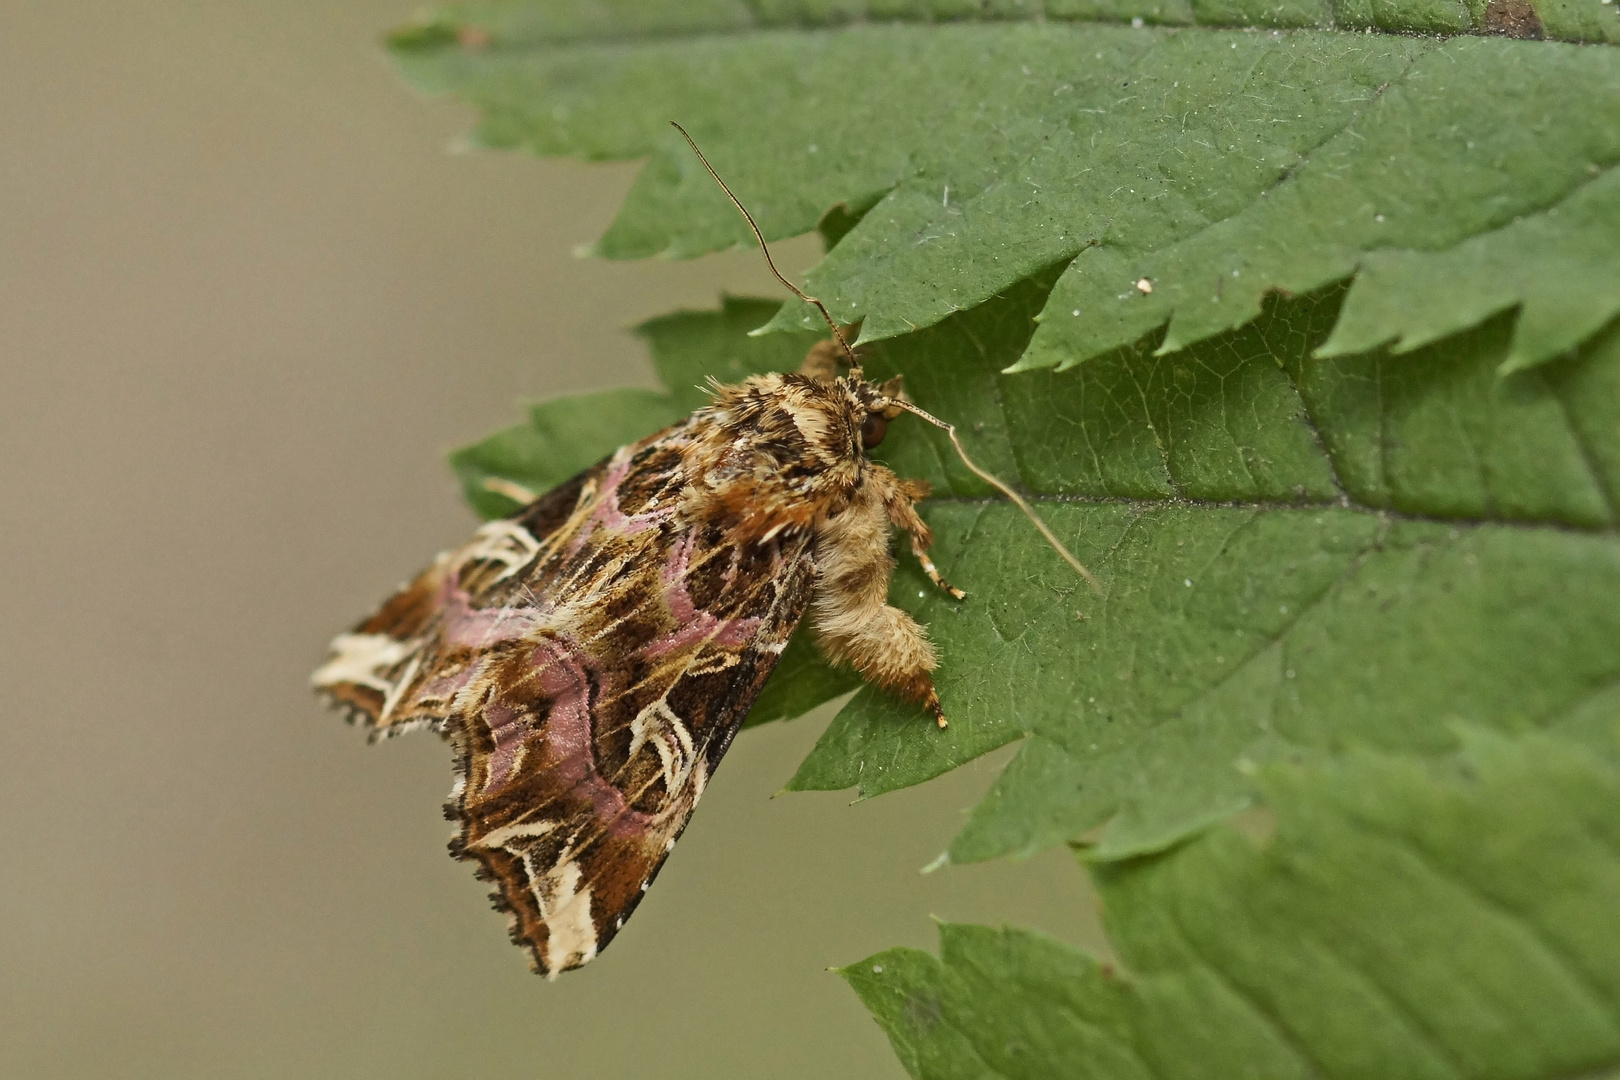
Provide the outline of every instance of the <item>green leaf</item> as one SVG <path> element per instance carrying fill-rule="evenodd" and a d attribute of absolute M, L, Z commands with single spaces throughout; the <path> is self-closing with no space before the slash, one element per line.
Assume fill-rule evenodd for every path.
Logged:
<path fill-rule="evenodd" d="M 1605 213 L 1620 149 L 1620 52 L 1608 46 L 1343 32 L 1342 27 L 1478 30 L 1503 16 L 1499 5 L 1283 6 L 1203 4 L 1140 14 L 1187 31 L 1063 22 L 1135 14 L 1048 5 L 1044 22 L 1019 21 L 1019 8 L 885 7 L 881 26 L 848 7 L 501 3 L 444 14 L 395 46 L 414 78 L 482 105 L 485 142 L 594 157 L 652 156 L 602 249 L 613 254 L 693 254 L 747 239 L 743 224 L 663 119 L 681 115 L 774 236 L 820 228 L 835 247 L 810 280 L 843 319 L 865 314 L 874 376 L 902 370 L 917 402 L 961 426 L 976 458 L 1039 497 L 1042 513 L 1108 586 L 1094 599 L 1018 515 L 958 463 L 940 433 L 899 424 L 883 451 L 900 472 L 933 480 L 937 560 L 971 597 L 948 602 L 905 563 L 892 596 L 927 622 L 943 656 L 938 682 L 953 725 L 942 735 L 896 701 L 863 689 L 839 715 L 791 786 L 879 793 L 919 782 L 1011 741 L 1024 745 L 950 848 L 956 861 L 1032 852 L 1105 825 L 1097 851 L 1114 858 L 1159 849 L 1251 802 L 1254 788 L 1236 764 L 1355 744 L 1443 753 L 1455 722 L 1535 728 L 1618 677 L 1620 557 L 1620 331 L 1613 323 L 1617 217 Z M 700 378 L 795 366 L 813 334 L 743 337 L 774 305 L 733 300 L 719 316 L 686 313 L 646 328 L 670 394 L 570 402 L 457 458 L 483 509 L 510 508 L 480 487 L 507 460 L 520 483 L 558 475 L 696 405 Z M 760 717 L 787 715 L 847 691 L 801 642 Z M 1220 21 L 1341 28 L 1264 34 L 1208 30 Z"/>
<path fill-rule="evenodd" d="M 1379 251 L 1365 257 L 1345 312 L 1321 355 L 1352 354 L 1399 338 L 1397 351 L 1410 351 L 1521 303 L 1522 307 L 1513 346 L 1503 364 L 1504 373 L 1524 368 L 1574 347 L 1595 333 L 1620 307 L 1620 247 L 1615 244 L 1614 223 L 1620 220 L 1620 170 L 1610 169 L 1559 205 L 1443 251 Z M 1457 294 L 1446 303 L 1437 303 L 1433 290 L 1436 282 L 1446 282 Z M 1577 266 L 1588 272 L 1571 276 Z"/>
<path fill-rule="evenodd" d="M 1253 318 L 1268 291 L 1307 292 L 1364 270 L 1349 298 L 1354 322 L 1342 332 L 1338 351 L 1357 351 L 1406 335 L 1414 346 L 1463 329 L 1499 311 L 1526 306 L 1507 363 L 1514 368 L 1542 362 L 1584 340 L 1620 311 L 1620 288 L 1581 284 L 1588 274 L 1612 282 L 1620 272 L 1620 171 L 1620 125 L 1606 118 L 1600 135 L 1580 117 L 1620 114 L 1620 51 L 1458 40 L 1415 61 L 1370 101 L 1360 116 L 1306 154 L 1287 177 L 1234 213 L 1150 249 L 1104 244 L 1081 254 L 1055 292 L 1043 326 L 1021 366 L 1066 366 L 1170 322 L 1161 350 L 1172 351 Z M 1566 110 L 1570 123 L 1547 125 L 1549 114 Z M 1151 295 L 1130 286 L 1142 279 L 1153 285 Z"/>
<path fill-rule="evenodd" d="M 1456 721 L 1514 730 L 1555 725 L 1602 687 L 1620 685 L 1620 536 L 1620 332 L 1611 330 L 1576 356 L 1504 379 L 1496 373 L 1512 342 L 1507 318 L 1407 355 L 1311 356 L 1336 320 L 1343 290 L 1271 303 L 1261 319 L 1173 356 L 1155 356 L 1152 338 L 1069 372 L 1001 373 L 1028 340 L 1056 270 L 926 331 L 872 346 L 866 369 L 875 378 L 900 370 L 918 404 L 959 424 L 974 457 L 1032 493 L 1044 517 L 1105 582 L 1106 597 L 1094 597 L 1021 516 L 958 463 L 942 434 L 917 422 L 896 422 L 881 452 L 900 474 L 930 479 L 937 493 L 925 506 L 941 568 L 970 594 L 964 603 L 946 599 L 905 559 L 891 597 L 926 623 L 943 657 L 937 678 L 952 726 L 940 733 L 912 707 L 865 688 L 842 710 L 788 786 L 798 789 L 858 788 L 863 797 L 918 783 L 1011 741 L 1025 742 L 949 849 L 956 862 L 1031 853 L 1106 825 L 1095 853 L 1116 858 L 1162 848 L 1252 802 L 1255 791 L 1243 765 L 1357 744 L 1438 754 L 1453 748 Z M 693 384 L 706 356 L 730 371 L 785 367 L 811 340 L 767 355 L 778 339 L 744 334 L 765 303 L 730 300 L 724 313 L 688 313 L 648 325 L 655 356 L 672 385 Z M 756 722 L 796 715 L 857 685 L 827 669 L 800 634 L 756 711 Z"/>
<path fill-rule="evenodd" d="M 1469 728 L 1460 755 L 1442 760 L 1357 750 L 1336 761 L 1267 766 L 1260 779 L 1275 820 L 1275 836 L 1222 827 L 1163 855 L 1093 868 L 1117 964 L 1026 931 L 944 924 L 939 958 L 913 949 L 889 949 L 841 971 L 883 1027 L 908 1071 L 916 1078 L 1085 1076 L 1102 1078 L 1347 1077 L 1595 1077 L 1620 1071 L 1620 811 L 1620 775 L 1612 763 L 1573 743 L 1535 733 L 1511 738 Z M 1620 742 L 1620 709 L 1609 709 L 1601 741 L 1612 751 Z"/>
<path fill-rule="evenodd" d="M 806 233 L 824 221 L 836 244 L 807 280 L 842 322 L 861 320 L 866 341 L 897 336 L 977 305 L 1047 267 L 1067 266 L 1019 368 L 1069 367 L 1131 344 L 1169 322 L 1159 347 L 1175 350 L 1250 321 L 1270 291 L 1304 293 L 1359 274 L 1334 352 L 1394 341 L 1416 346 L 1519 306 L 1525 313 L 1505 362 L 1512 368 L 1542 363 L 1584 340 L 1620 312 L 1620 220 L 1613 194 L 1620 142 L 1620 6 L 1593 0 L 1416 0 L 1375 4 L 1361 0 L 1057 0 L 1039 3 L 599 3 L 517 0 L 447 9 L 393 39 L 401 68 L 424 89 L 457 95 L 481 109 L 480 141 L 590 159 L 651 159 L 597 251 L 613 257 L 690 256 L 751 241 L 743 224 L 665 121 L 682 120 L 773 238 Z M 772 325 L 814 327 L 815 315 L 795 300 Z M 1556 37 L 1594 45 L 1515 40 L 1481 33 Z M 1138 19 L 1140 28 L 1081 21 Z"/>
<path fill-rule="evenodd" d="M 1334 322 L 1342 291 L 1271 303 L 1262 319 L 1170 357 L 1155 356 L 1152 339 L 1067 373 L 999 374 L 1029 334 L 1044 291 L 1039 279 L 929 330 L 877 346 L 869 373 L 903 370 L 920 405 L 963 424 L 972 453 L 1037 494 L 1040 513 L 1104 581 L 1106 597 L 1094 598 L 1014 510 L 963 473 L 936 431 L 896 426 L 884 449 L 900 473 L 931 478 L 939 496 L 928 505 L 939 565 L 970 597 L 956 605 L 904 564 L 891 596 L 927 624 L 943 656 L 937 678 L 952 728 L 931 732 L 912 709 L 865 689 L 842 711 L 789 785 L 800 790 L 858 787 L 863 797 L 917 783 L 1009 741 L 1026 741 L 949 849 L 956 862 L 1030 853 L 1107 825 L 1096 851 L 1111 858 L 1159 849 L 1251 802 L 1242 764 L 1357 744 L 1431 753 L 1451 748 L 1455 721 L 1515 729 L 1550 725 L 1598 688 L 1620 681 L 1620 542 L 1615 529 L 1620 467 L 1620 334 L 1612 331 L 1578 356 L 1503 380 L 1496 372 L 1512 341 L 1507 319 L 1407 356 L 1310 357 Z"/>
<path fill-rule="evenodd" d="M 870 378 L 902 373 L 917 404 L 956 423 L 975 458 L 1017 485 L 1103 583 L 1096 596 L 930 426 L 895 423 L 881 456 L 903 475 L 930 480 L 936 561 L 969 596 L 948 600 L 905 558 L 890 597 L 929 626 L 949 728 L 827 667 L 801 627 L 749 722 L 788 718 L 856 689 L 788 786 L 876 794 L 919 783 L 1002 745 L 1020 745 L 947 851 L 957 863 L 1074 844 L 1096 868 L 1120 965 L 1024 932 L 945 926 L 941 958 L 895 949 L 845 971 L 915 1076 L 1568 1076 L 1620 1071 L 1620 833 L 1620 288 L 1620 5 L 1593 0 L 937 0 L 726 2 L 517 0 L 453 8 L 395 37 L 396 56 L 415 82 L 476 104 L 484 144 L 648 163 L 597 253 L 686 257 L 751 241 L 745 226 L 665 120 L 684 121 L 772 238 L 819 231 L 829 253 L 806 279 L 842 322 L 861 321 Z M 805 305 L 729 299 L 721 312 L 685 312 L 644 326 L 666 393 L 623 391 L 549 406 L 455 459 L 476 506 L 497 513 L 512 482 L 541 488 L 702 403 L 701 380 L 795 367 L 820 328 Z"/>

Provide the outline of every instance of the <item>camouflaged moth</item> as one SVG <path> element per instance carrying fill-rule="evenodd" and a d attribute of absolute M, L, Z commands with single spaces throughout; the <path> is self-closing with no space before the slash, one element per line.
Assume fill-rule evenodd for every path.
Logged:
<path fill-rule="evenodd" d="M 800 373 L 759 375 L 733 386 L 714 384 L 714 401 L 676 425 L 629 445 L 445 554 L 352 631 L 338 636 L 312 683 L 381 738 L 427 726 L 453 741 L 457 778 L 445 814 L 460 826 L 451 853 L 475 862 L 536 970 L 550 977 L 589 962 L 611 941 L 649 887 L 801 618 L 808 613 L 823 653 L 947 722 L 933 682 L 936 654 L 921 625 L 886 601 L 892 569 L 891 530 L 901 530 L 932 581 L 960 600 L 927 558 L 932 534 L 914 506 L 929 490 L 868 459 L 892 419 L 907 410 L 956 433 L 901 397 L 898 379 L 874 386 L 829 315 L 834 337 L 812 349 Z M 1031 511 L 1031 518 L 1075 567 L 1085 573 Z M 1024 507 L 1017 494 L 968 463 Z M 784 285 L 825 312 L 770 266 Z"/>

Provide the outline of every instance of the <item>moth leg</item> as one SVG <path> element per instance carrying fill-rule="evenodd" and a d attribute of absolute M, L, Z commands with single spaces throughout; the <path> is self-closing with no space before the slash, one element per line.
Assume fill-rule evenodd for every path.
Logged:
<path fill-rule="evenodd" d="M 918 560 L 923 571 L 935 585 L 956 600 L 963 600 L 967 594 L 944 579 L 927 553 L 926 548 L 914 535 L 911 539 L 912 552 Z"/>
<path fill-rule="evenodd" d="M 928 496 L 930 489 L 927 482 L 919 480 L 900 480 L 896 477 L 892 490 L 886 493 L 885 503 L 889 519 L 895 526 L 908 534 L 912 553 L 918 560 L 924 572 L 935 585 L 956 600 L 964 599 L 966 594 L 943 578 L 928 553 L 933 541 L 932 529 L 918 516 L 914 503 Z"/>
<path fill-rule="evenodd" d="M 924 630 L 909 615 L 885 602 L 895 561 L 889 551 L 890 513 L 885 496 L 898 490 L 899 481 L 889 470 L 873 466 L 854 503 L 819 527 L 817 549 L 818 581 L 812 605 L 813 621 L 821 650 L 834 664 L 847 664 L 872 683 L 924 706 L 943 729 L 947 722 L 931 675 L 938 661 Z"/>

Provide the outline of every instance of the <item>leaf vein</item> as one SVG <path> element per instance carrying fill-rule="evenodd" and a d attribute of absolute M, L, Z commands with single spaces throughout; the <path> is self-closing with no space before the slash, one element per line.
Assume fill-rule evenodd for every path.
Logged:
<path fill-rule="evenodd" d="M 1535 532 L 1542 531 L 1581 536 L 1620 536 L 1620 526 L 1584 526 L 1562 521 L 1541 519 L 1533 520 L 1419 513 L 1369 505 L 1351 500 L 1212 500 L 1193 498 L 1146 498 L 1126 496 L 1099 496 L 1064 493 L 1035 493 L 1028 496 L 1029 502 L 1045 504 L 1116 505 L 1140 508 L 1143 512 L 1166 507 L 1200 509 L 1252 509 L 1274 511 L 1346 509 L 1394 521 L 1474 528 L 1490 527 Z M 987 496 L 952 496 L 930 496 L 928 502 L 961 505 L 1012 505 L 1008 500 Z"/>
<path fill-rule="evenodd" d="M 1565 426 L 1587 473 L 1603 502 L 1610 523 L 1620 522 L 1620 507 L 1617 503 L 1617 496 L 1599 465 L 1586 438 L 1575 422 L 1563 387 L 1557 387 L 1550 395 L 1558 404 Z"/>
<path fill-rule="evenodd" d="M 1607 997 L 1563 949 L 1552 942 L 1530 916 L 1514 909 L 1459 872 L 1443 867 L 1433 856 L 1410 836 L 1363 822 L 1368 831 L 1406 850 L 1416 863 L 1434 878 L 1450 885 L 1478 905 L 1506 920 L 1523 931 L 1531 944 L 1571 983 L 1588 999 L 1594 1010 L 1608 1020 L 1611 1033 L 1620 1038 L 1620 1033 L 1606 1007 Z"/>
<path fill-rule="evenodd" d="M 1300 1060 L 1310 1076 L 1319 1078 L 1327 1075 L 1322 1064 L 1291 1028 L 1270 1005 L 1257 998 L 1240 985 L 1199 950 L 1181 924 L 1179 917 L 1172 913 L 1167 921 L 1196 967 L 1206 971 L 1215 983 L 1259 1019 L 1281 1044 Z"/>

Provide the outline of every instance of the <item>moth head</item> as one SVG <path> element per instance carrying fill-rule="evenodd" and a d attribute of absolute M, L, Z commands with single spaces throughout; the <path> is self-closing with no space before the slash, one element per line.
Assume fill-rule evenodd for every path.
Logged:
<path fill-rule="evenodd" d="M 885 390 L 899 393 L 899 379 L 894 379 L 880 386 L 866 382 L 857 369 L 830 381 L 804 381 L 804 396 L 790 395 L 786 400 L 795 417 L 796 425 L 808 446 L 809 454 L 828 482 L 836 488 L 860 483 L 868 452 L 883 441 L 889 420 L 898 414 Z"/>
<path fill-rule="evenodd" d="M 871 384 L 863 378 L 859 369 L 854 369 L 845 381 L 856 404 L 855 413 L 859 423 L 859 436 L 862 450 L 869 450 L 879 445 L 886 435 L 888 423 L 905 410 L 895 402 L 904 400 L 901 376 L 897 375 L 881 384 Z"/>
<path fill-rule="evenodd" d="M 834 386 L 845 393 L 847 403 L 842 426 L 835 415 L 828 424 L 801 410 L 794 422 L 810 440 L 812 451 L 826 469 L 825 480 L 840 485 L 859 483 L 861 462 L 866 451 L 880 444 L 886 434 L 888 422 L 904 410 L 945 431 L 964 466 L 1009 498 L 1039 530 L 1050 545 L 1101 595 L 1101 588 L 1093 575 L 1072 555 L 1017 491 L 973 462 L 962 445 L 954 426 L 909 402 L 902 393 L 898 376 L 880 385 L 869 384 L 863 376 L 857 352 L 824 303 L 793 284 L 776 268 L 763 234 L 751 215 L 715 170 L 680 123 L 671 122 L 724 193 L 742 215 L 759 244 L 770 272 L 794 295 L 817 310 L 830 329 L 838 350 L 850 363 L 849 375 L 837 379 Z M 810 387 L 818 386 L 816 380 L 801 374 L 799 378 Z M 846 425 L 849 434 L 841 440 L 835 430 Z"/>
<path fill-rule="evenodd" d="M 715 386 L 715 403 L 707 414 L 718 422 L 713 431 L 714 445 L 703 473 L 748 470 L 788 477 L 805 491 L 851 489 L 861 482 L 866 466 L 865 448 L 882 437 L 867 424 L 870 417 L 876 416 L 875 424 L 887 423 L 881 411 L 874 413 L 869 403 L 882 395 L 847 376 L 829 382 L 794 373 L 755 375 L 740 384 Z"/>

